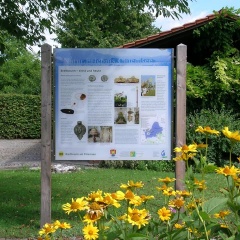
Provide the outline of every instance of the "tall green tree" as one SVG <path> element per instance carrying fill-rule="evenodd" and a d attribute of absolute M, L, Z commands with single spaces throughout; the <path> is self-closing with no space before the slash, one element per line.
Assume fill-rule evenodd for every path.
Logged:
<path fill-rule="evenodd" d="M 64 47 L 80 47 L 84 48 L 91 47 L 115 47 L 130 41 L 134 41 L 137 39 L 154 34 L 160 31 L 160 29 L 153 26 L 152 24 L 155 19 L 153 15 L 149 12 L 140 12 L 136 9 L 131 7 L 127 1 L 123 0 L 116 1 L 108 0 L 101 1 L 95 6 L 90 8 L 87 0 L 83 0 L 80 8 L 76 8 L 69 11 L 62 15 L 62 19 L 56 32 L 57 34 L 57 41 Z"/>
<path fill-rule="evenodd" d="M 223 108 L 230 109 L 235 112 L 239 112 L 240 104 L 239 96 L 240 92 L 240 41 L 239 43 L 240 35 L 240 16 L 239 18 L 240 9 L 224 8 L 220 13 L 216 13 L 216 18 L 212 21 L 196 30 L 194 34 L 196 40 L 195 49 L 195 54 L 204 60 L 202 66 L 194 66 L 188 63 L 187 70 L 187 86 L 188 112 L 208 108 L 220 110 Z M 205 59 L 201 56 L 206 56 L 209 58 Z"/>
<path fill-rule="evenodd" d="M 0 0 L 0 30 L 6 30 L 10 35 L 15 36 L 24 42 L 30 45 L 33 45 L 44 39 L 44 30 L 49 29 L 51 33 L 54 28 L 54 23 L 61 20 L 62 15 L 71 10 L 81 8 L 82 4 L 82 0 L 11 0 Z M 183 13 L 189 13 L 190 11 L 187 3 L 194 0 L 161 0 L 163 1 L 155 0 L 129 0 L 125 2 L 130 3 L 130 6 L 140 10 L 147 8 L 159 15 L 167 16 L 178 17 Z M 87 3 L 90 9 L 95 8 L 106 0 L 88 0 Z M 105 9 L 104 14 L 108 15 L 110 11 L 115 11 L 115 9 Z M 116 11 L 116 19 L 118 16 Z M 111 2 L 117 2 L 116 0 Z"/>
<path fill-rule="evenodd" d="M 225 56 L 231 49 L 236 48 L 240 51 L 240 30 L 239 32 L 240 26 L 240 9 L 228 8 L 227 7 L 218 12 L 215 11 L 216 18 L 208 23 L 199 28 L 194 31 L 194 36 L 196 44 L 195 47 L 195 54 L 201 59 L 205 59 L 203 62 L 206 62 L 205 58 L 212 55 L 216 57 L 220 56 Z"/>
<path fill-rule="evenodd" d="M 18 56 L 14 59 L 9 60 L 4 63 L 0 68 L 0 93 L 15 94 L 25 94 L 36 95 L 40 94 L 41 90 L 41 85 L 40 83 L 41 79 L 40 74 L 41 70 L 40 63 L 38 58 L 33 56 L 30 52 L 26 51 L 26 52 Z"/>
<path fill-rule="evenodd" d="M 29 94 L 36 95 L 40 94 L 41 87 L 40 82 L 41 78 L 40 75 L 41 69 L 39 57 L 38 55 L 35 55 L 25 49 L 25 44 L 24 44 L 15 38 L 6 34 L 0 34 L 1 39 L 4 43 L 5 51 L 0 56 L 0 93 L 23 94 Z"/>

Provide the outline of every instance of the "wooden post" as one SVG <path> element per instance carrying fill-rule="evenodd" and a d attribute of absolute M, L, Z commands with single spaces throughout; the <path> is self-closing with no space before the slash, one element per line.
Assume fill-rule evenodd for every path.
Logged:
<path fill-rule="evenodd" d="M 40 223 L 41 227 L 46 223 L 51 223 L 51 154 L 51 136 L 52 138 L 51 129 L 51 119 L 52 121 L 51 114 L 52 110 L 51 103 L 52 99 L 51 98 L 52 95 L 51 86 L 52 70 L 51 72 L 52 64 L 52 48 L 49 44 L 45 44 L 41 46 L 41 218 Z"/>
<path fill-rule="evenodd" d="M 177 75 L 176 108 L 176 146 L 180 147 L 186 144 L 186 75 L 187 53 L 187 46 L 182 44 L 181 44 L 177 46 Z M 176 190 L 182 190 L 186 187 L 184 186 L 185 168 L 185 162 L 183 161 L 176 161 L 176 167 L 175 171 L 176 179 Z"/>

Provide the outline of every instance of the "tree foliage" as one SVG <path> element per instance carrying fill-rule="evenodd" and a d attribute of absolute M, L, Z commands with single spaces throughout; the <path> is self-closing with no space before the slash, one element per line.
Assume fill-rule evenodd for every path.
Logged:
<path fill-rule="evenodd" d="M 41 89 L 40 80 L 40 74 L 41 70 L 40 65 L 40 61 L 38 56 L 33 54 L 26 50 L 25 45 L 13 37 L 12 37 L 7 34 L 4 37 L 2 34 L 2 38 L 4 38 L 5 48 L 4 54 L 0 54 L 0 93 L 8 93 L 31 94 L 35 95 L 40 94 L 40 87 Z"/>
<path fill-rule="evenodd" d="M 41 69 L 40 68 L 40 64 L 39 60 L 30 53 L 26 51 L 24 54 L 20 55 L 14 59 L 5 62 L 0 68 L 0 93 L 25 94 L 36 95 L 40 94 L 41 87 L 40 80 L 41 80 L 40 73 Z"/>
<path fill-rule="evenodd" d="M 88 5 L 88 1 L 84 0 L 82 3 L 80 8 L 69 11 L 62 15 L 62 20 L 57 30 L 57 40 L 61 43 L 62 47 L 79 47 L 83 48 L 94 47 L 104 47 L 109 48 L 121 45 L 129 41 L 133 41 L 156 33 L 160 31 L 160 29 L 153 26 L 152 23 L 154 19 L 153 15 L 149 12 L 139 12 L 138 10 L 134 9 L 125 0 L 113 1 L 109 0 L 101 1 L 95 6 L 90 8 Z"/>
<path fill-rule="evenodd" d="M 218 110 L 223 109 L 221 108 L 231 109 L 236 113 L 240 107 L 240 101 L 238 97 L 240 93 L 240 45 L 239 43 L 240 35 L 239 31 L 240 27 L 240 20 L 238 16 L 240 12 L 239 10 L 225 8 L 215 19 L 215 20 L 205 25 L 197 30 L 196 48 L 200 47 L 200 50 L 203 52 L 208 50 L 210 55 L 206 63 L 202 66 L 194 66 L 188 63 L 187 70 L 187 84 L 188 106 L 188 112 L 191 112 L 197 109 L 200 110 L 204 108 L 214 108 Z"/>
<path fill-rule="evenodd" d="M 32 45 L 44 39 L 44 31 L 48 29 L 53 32 L 55 22 L 60 21 L 63 14 L 74 9 L 81 9 L 82 0 L 6 0 L 0 0 L 0 29 L 7 31 L 10 35 L 15 36 L 24 42 Z M 190 11 L 188 6 L 188 2 L 193 0 L 161 0 L 163 1 L 155 0 L 130 0 L 126 1 L 130 6 L 139 10 L 143 10 L 147 8 L 159 15 L 167 16 L 178 17 L 183 13 L 189 13 Z M 101 2 L 105 2 L 105 0 L 92 0 L 87 2 L 89 8 L 96 8 Z M 115 11 L 115 9 L 108 8 L 103 14 L 109 14 L 109 11 Z M 111 2 L 117 2 L 116 0 Z"/>
<path fill-rule="evenodd" d="M 187 108 L 188 112 L 199 111 L 202 109 L 214 108 L 218 110 L 223 109 L 221 108 L 231 109 L 235 112 L 239 112 L 240 104 L 239 96 L 240 92 L 240 61 L 239 52 L 237 52 L 235 56 L 230 56 L 220 57 L 211 62 L 209 65 L 199 66 L 194 66 L 188 63 L 187 70 Z"/>
<path fill-rule="evenodd" d="M 211 56 L 215 55 L 215 57 L 220 56 L 224 56 L 229 53 L 230 49 L 235 48 L 240 49 L 240 30 L 239 32 L 240 26 L 240 19 L 239 15 L 240 13 L 240 9 L 228 8 L 224 8 L 219 12 L 215 12 L 215 19 L 206 24 L 199 28 L 194 31 L 195 45 L 195 52 L 200 58 L 204 58 L 204 56 Z"/>

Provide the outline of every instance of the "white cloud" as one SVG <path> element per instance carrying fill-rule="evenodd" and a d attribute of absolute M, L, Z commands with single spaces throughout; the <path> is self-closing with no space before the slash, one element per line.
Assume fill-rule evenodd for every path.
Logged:
<path fill-rule="evenodd" d="M 180 19 L 164 18 L 163 16 L 159 16 L 156 20 L 154 24 L 154 25 L 158 27 L 162 27 L 161 30 L 164 31 L 170 30 L 173 28 L 181 26 L 185 24 L 186 23 L 194 22 L 195 20 L 206 17 L 208 15 L 207 11 L 203 11 L 196 15 L 185 15 L 187 14 L 182 15 L 182 18 Z"/>
<path fill-rule="evenodd" d="M 47 30 L 45 33 L 46 40 L 41 44 L 45 44 L 46 43 L 52 46 L 52 48 L 56 48 L 56 47 L 60 48 L 61 46 L 61 45 L 52 39 L 56 38 L 56 35 L 54 34 L 50 34 Z M 38 53 L 41 49 L 42 48 L 37 45 L 33 46 L 31 46 L 31 50 L 32 49 L 34 53 Z"/>

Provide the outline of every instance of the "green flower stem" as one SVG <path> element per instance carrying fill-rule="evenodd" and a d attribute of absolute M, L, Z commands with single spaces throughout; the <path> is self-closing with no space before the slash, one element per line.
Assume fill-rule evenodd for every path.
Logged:
<path fill-rule="evenodd" d="M 206 148 L 205 153 L 206 161 L 207 163 L 207 159 L 208 147 L 208 135 L 206 135 Z"/>
<path fill-rule="evenodd" d="M 229 182 L 228 184 L 229 186 L 228 188 L 230 192 L 230 201 L 231 201 L 233 205 L 238 205 L 237 200 L 233 200 L 235 199 L 234 192 L 235 188 L 236 190 L 236 185 L 233 179 L 233 177 L 231 177 L 232 183 L 232 184 L 231 186 Z M 238 210 L 235 210 L 234 213 L 236 221 L 236 223 L 239 219 Z M 240 194 L 239 193 L 239 191 L 237 188 L 237 192 L 236 195 Z"/>
<path fill-rule="evenodd" d="M 164 198 L 164 204 L 166 205 L 168 201 L 169 197 L 165 195 Z M 167 200 L 167 198 L 168 198 L 168 199 Z"/>
<path fill-rule="evenodd" d="M 234 143 L 232 142 L 231 141 L 231 145 L 229 153 L 229 164 L 231 168 L 232 165 L 232 152 Z"/>
<path fill-rule="evenodd" d="M 127 207 L 126 205 L 127 210 L 126 208 L 127 217 L 128 219 L 128 212 L 129 204 L 129 200 L 127 200 Z"/>
<path fill-rule="evenodd" d="M 128 230 L 127 226 L 125 223 L 124 233 L 125 239 L 127 235 L 127 230 Z M 128 214 L 129 216 L 128 212 L 128 208 L 130 204 L 128 203 L 131 201 L 127 200 L 127 207 L 126 211 L 127 215 L 127 220 L 128 218 Z"/>
<path fill-rule="evenodd" d="M 177 209 L 177 218 L 175 222 L 175 223 L 179 223 L 181 221 L 180 218 L 180 213 L 181 209 Z M 174 225 L 173 223 L 170 230 L 170 232 L 172 232 Z"/>
<path fill-rule="evenodd" d="M 204 156 L 203 158 L 202 153 L 200 157 L 201 170 L 201 174 L 202 180 L 203 180 L 205 176 L 204 171 L 204 165 L 203 160 L 204 162 Z"/>
<path fill-rule="evenodd" d="M 77 212 L 78 214 L 78 216 L 81 222 L 84 220 L 82 218 L 79 211 Z"/>
<path fill-rule="evenodd" d="M 97 220 L 97 223 L 99 231 L 99 240 L 105 239 L 104 238 L 104 223 L 101 217 L 98 222 Z"/>
<path fill-rule="evenodd" d="M 205 145 L 206 143 L 205 156 L 205 164 L 204 161 L 204 157 L 202 157 L 202 153 L 200 158 L 201 164 L 201 170 L 202 180 L 203 180 L 205 176 L 204 172 L 204 168 L 206 164 L 207 166 L 207 161 L 208 147 L 208 135 L 206 135 L 206 141 Z"/>
<path fill-rule="evenodd" d="M 168 221 L 167 224 L 167 230 L 169 239 L 167 240 L 172 240 L 172 233 L 170 221 Z"/>
<path fill-rule="evenodd" d="M 206 240 L 210 240 L 209 239 L 206 227 L 205 222 L 200 215 L 200 213 L 197 205 L 195 201 L 194 200 L 195 204 L 196 210 L 199 218 L 203 225 L 206 238 Z"/>
<path fill-rule="evenodd" d="M 62 230 L 61 228 L 60 234 L 60 238 L 58 239 L 62 240 L 63 239 L 63 235 Z"/>
<path fill-rule="evenodd" d="M 234 188 L 231 184 L 229 178 L 231 176 L 227 176 L 227 181 L 229 192 L 229 197 L 231 202 L 233 203 L 234 201 Z"/>
<path fill-rule="evenodd" d="M 186 160 L 186 171 L 188 171 L 189 167 L 188 160 Z"/>

